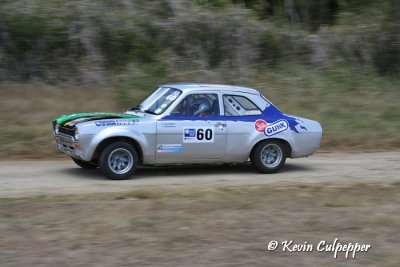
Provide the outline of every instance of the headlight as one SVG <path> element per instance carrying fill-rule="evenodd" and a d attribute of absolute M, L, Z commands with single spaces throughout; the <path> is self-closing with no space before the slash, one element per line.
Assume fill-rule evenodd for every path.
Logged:
<path fill-rule="evenodd" d="M 78 128 L 75 128 L 74 134 L 74 138 L 77 142 L 79 139 L 79 132 Z"/>
<path fill-rule="evenodd" d="M 56 124 L 54 128 L 54 131 L 55 135 L 58 135 L 59 131 L 59 124 Z"/>

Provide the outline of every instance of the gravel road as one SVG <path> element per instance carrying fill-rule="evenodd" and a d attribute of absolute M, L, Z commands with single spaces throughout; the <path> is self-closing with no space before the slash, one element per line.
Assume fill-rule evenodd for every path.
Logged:
<path fill-rule="evenodd" d="M 231 165 L 203 166 L 145 167 L 139 168 L 131 180 L 115 181 L 107 180 L 98 169 L 94 170 L 84 170 L 75 165 L 71 160 L 43 161 L 0 161 L 0 197 L 19 197 L 48 194 L 55 195 L 103 192 L 120 192 L 153 188 L 203 188 L 241 186 L 273 185 L 288 185 L 302 183 L 329 183 L 334 184 L 357 183 L 387 183 L 400 182 L 400 151 L 393 152 L 367 153 L 349 153 L 345 154 L 333 153 L 320 153 L 308 158 L 296 159 L 288 159 L 286 165 L 282 171 L 276 174 L 268 175 L 256 173 L 250 164 Z"/>

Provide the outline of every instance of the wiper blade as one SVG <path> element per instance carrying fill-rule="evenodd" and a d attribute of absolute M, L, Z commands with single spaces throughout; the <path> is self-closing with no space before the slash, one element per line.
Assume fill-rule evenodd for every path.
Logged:
<path fill-rule="evenodd" d="M 158 114 L 154 112 L 149 110 L 143 110 L 143 112 L 148 113 L 153 115 L 157 115 Z"/>
<path fill-rule="evenodd" d="M 137 106 L 132 108 L 128 111 L 139 111 L 144 113 L 148 113 L 154 115 L 158 115 L 154 112 L 149 110 L 143 110 Z"/>

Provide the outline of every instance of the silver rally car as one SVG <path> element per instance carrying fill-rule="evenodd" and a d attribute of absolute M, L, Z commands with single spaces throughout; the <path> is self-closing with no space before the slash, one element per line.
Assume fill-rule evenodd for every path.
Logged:
<path fill-rule="evenodd" d="M 322 135 L 321 125 L 315 121 L 282 113 L 277 108 L 255 89 L 226 85 L 181 83 L 162 85 L 136 107 L 124 113 L 80 113 L 64 115 L 54 120 L 53 124 L 54 134 L 59 150 L 71 156 L 74 162 L 83 168 L 99 168 L 110 179 L 126 179 L 132 176 L 138 165 L 194 164 L 199 163 L 241 163 L 249 160 L 257 170 L 263 173 L 273 173 L 282 168 L 287 157 L 296 158 L 309 156 L 319 148 Z"/>

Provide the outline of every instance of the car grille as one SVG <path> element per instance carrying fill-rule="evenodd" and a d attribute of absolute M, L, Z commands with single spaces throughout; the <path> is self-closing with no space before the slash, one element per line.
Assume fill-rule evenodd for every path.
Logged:
<path fill-rule="evenodd" d="M 59 133 L 71 136 L 74 136 L 74 129 L 61 126 L 59 128 Z"/>

